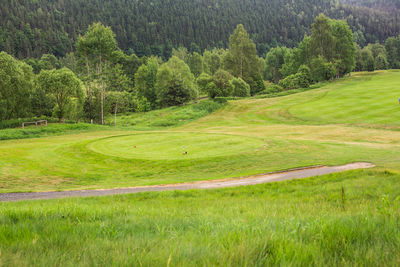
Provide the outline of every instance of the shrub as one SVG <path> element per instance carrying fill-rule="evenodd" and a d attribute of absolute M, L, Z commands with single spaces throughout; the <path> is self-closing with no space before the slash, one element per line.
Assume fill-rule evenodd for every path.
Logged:
<path fill-rule="evenodd" d="M 206 90 L 207 84 L 211 82 L 212 81 L 212 77 L 206 73 L 202 73 L 196 80 L 198 86 L 200 91 L 202 92 L 206 92 Z"/>
<path fill-rule="evenodd" d="M 221 95 L 220 89 L 216 86 L 214 82 L 209 82 L 206 87 L 205 89 L 207 93 L 209 98 L 213 99 L 218 96 Z"/>
<path fill-rule="evenodd" d="M 270 93 L 278 93 L 284 91 L 284 88 L 277 84 L 272 84 L 263 92 Z"/>
<path fill-rule="evenodd" d="M 135 100 L 136 107 L 136 111 L 141 112 L 146 112 L 151 110 L 151 103 L 144 97 L 136 97 Z"/>
<path fill-rule="evenodd" d="M 250 87 L 245 81 L 240 78 L 235 78 L 235 77 L 230 80 L 230 84 L 232 88 L 232 96 L 241 97 L 245 97 L 250 96 Z"/>
<path fill-rule="evenodd" d="M 232 79 L 232 75 L 228 72 L 224 70 L 220 69 L 213 75 L 213 82 L 218 89 L 218 94 L 215 96 L 225 97 L 230 96 L 232 93 L 232 88 L 230 84 L 230 80 Z"/>
<path fill-rule="evenodd" d="M 336 71 L 335 67 L 332 62 L 327 62 L 323 57 L 319 56 L 318 58 L 314 58 L 311 62 L 311 67 L 312 79 L 314 82 L 318 82 L 326 80 L 330 80 L 336 76 Z"/>
<path fill-rule="evenodd" d="M 223 97 L 217 97 L 213 99 L 214 101 L 220 104 L 224 104 L 227 103 L 227 99 Z"/>
<path fill-rule="evenodd" d="M 169 61 L 160 66 L 157 72 L 156 91 L 157 96 L 157 100 L 160 106 L 163 107 L 173 106 L 182 104 L 198 98 L 198 92 L 197 85 L 195 82 L 194 75 L 190 71 L 190 69 L 185 62 L 178 58 L 174 56 L 168 60 Z"/>
<path fill-rule="evenodd" d="M 311 71 L 309 67 L 305 65 L 301 65 L 298 70 L 297 73 L 301 73 L 303 75 L 303 79 L 305 79 L 305 81 L 309 84 L 308 86 L 304 86 L 302 87 L 307 87 L 309 86 L 312 80 Z"/>
<path fill-rule="evenodd" d="M 264 81 L 260 75 L 255 77 L 247 79 L 246 81 L 249 85 L 250 87 L 250 91 L 251 95 L 255 95 L 260 92 L 266 89 L 264 82 Z"/>

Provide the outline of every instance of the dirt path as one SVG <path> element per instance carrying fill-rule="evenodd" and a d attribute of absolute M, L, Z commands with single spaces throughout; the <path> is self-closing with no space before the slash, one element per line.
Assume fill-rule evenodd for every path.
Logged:
<path fill-rule="evenodd" d="M 0 194 L 0 201 L 16 201 L 42 199 L 50 199 L 72 197 L 107 196 L 106 195 L 126 194 L 144 192 L 180 190 L 199 189 L 206 189 L 230 187 L 251 185 L 295 179 L 305 178 L 350 170 L 370 168 L 374 167 L 375 165 L 368 163 L 359 162 L 340 166 L 333 166 L 331 167 L 323 166 L 295 169 L 286 171 L 270 173 L 262 175 L 231 179 L 207 181 L 203 181 L 192 183 L 173 184 L 169 185 L 149 186 L 110 189 L 88 190 L 79 190 L 55 192 L 39 192 L 17 193 L 6 193 Z"/>

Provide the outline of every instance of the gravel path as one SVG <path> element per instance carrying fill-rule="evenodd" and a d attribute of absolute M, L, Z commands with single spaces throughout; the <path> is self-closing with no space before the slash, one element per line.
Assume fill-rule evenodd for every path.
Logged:
<path fill-rule="evenodd" d="M 291 170 L 241 178 L 209 181 L 203 181 L 192 183 L 188 183 L 153 186 L 148 186 L 125 188 L 90 190 L 80 190 L 53 192 L 39 192 L 17 193 L 6 193 L 0 194 L 0 201 L 16 201 L 42 199 L 50 199 L 72 197 L 107 196 L 106 195 L 126 194 L 144 192 L 180 190 L 199 189 L 206 189 L 230 187 L 251 185 L 295 179 L 305 178 L 350 170 L 370 168 L 376 166 L 372 164 L 360 162 L 361 163 L 353 163 L 345 165 L 328 167 L 326 166 L 321 166 L 295 169 Z"/>

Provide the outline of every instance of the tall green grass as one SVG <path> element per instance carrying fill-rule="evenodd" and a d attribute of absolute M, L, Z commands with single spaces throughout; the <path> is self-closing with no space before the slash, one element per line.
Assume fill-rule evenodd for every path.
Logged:
<path fill-rule="evenodd" d="M 96 130 L 104 130 L 109 127 L 103 127 L 99 125 L 95 125 L 83 123 L 67 124 L 49 123 L 48 126 L 40 126 L 36 127 L 31 125 L 24 128 L 26 129 L 17 128 L 9 129 L 4 129 L 0 130 L 0 140 L 4 140 L 21 139 L 43 137 L 57 135 L 62 135 L 66 134 L 84 132 Z"/>
<path fill-rule="evenodd" d="M 0 204 L 0 244 L 1 266 L 198 266 L 398 266 L 400 259 L 400 175 L 389 171 L 365 170 L 335 174 L 309 179 L 253 186 L 205 191 L 146 193 L 97 198 L 53 200 Z M 345 190 L 345 205 L 343 210 L 342 186 Z"/>
<path fill-rule="evenodd" d="M 224 104 L 209 100 L 204 100 L 197 103 L 183 106 L 176 106 L 144 113 L 132 113 L 122 114 L 117 116 L 117 126 L 121 128 L 122 127 L 138 130 L 153 130 L 180 126 L 210 114 L 224 106 Z M 106 120 L 106 124 L 110 125 L 114 125 L 114 116 L 109 116 Z"/>

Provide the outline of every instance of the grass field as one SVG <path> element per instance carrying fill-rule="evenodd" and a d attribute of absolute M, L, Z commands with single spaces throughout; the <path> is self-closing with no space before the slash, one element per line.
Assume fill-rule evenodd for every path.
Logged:
<path fill-rule="evenodd" d="M 229 265 L 260 266 L 267 265 L 320 266 L 381 265 L 398 266 L 400 262 L 400 104 L 400 70 L 371 73 L 359 73 L 312 90 L 282 97 L 261 99 L 253 98 L 229 102 L 225 107 L 214 107 L 203 114 L 172 120 L 172 124 L 152 123 L 156 120 L 165 120 L 163 111 L 156 111 L 141 118 L 137 115 L 120 117 L 127 127 L 105 128 L 71 132 L 67 134 L 33 139 L 0 140 L 0 192 L 105 188 L 173 183 L 241 176 L 312 165 L 335 165 L 365 160 L 378 166 L 370 170 L 354 171 L 303 180 L 264 185 L 199 192 L 142 193 L 137 195 L 81 199 L 55 200 L 0 204 L 0 265 L 10 266 L 37 265 L 141 265 L 146 266 Z M 185 149 L 189 155 L 181 154 Z"/>

